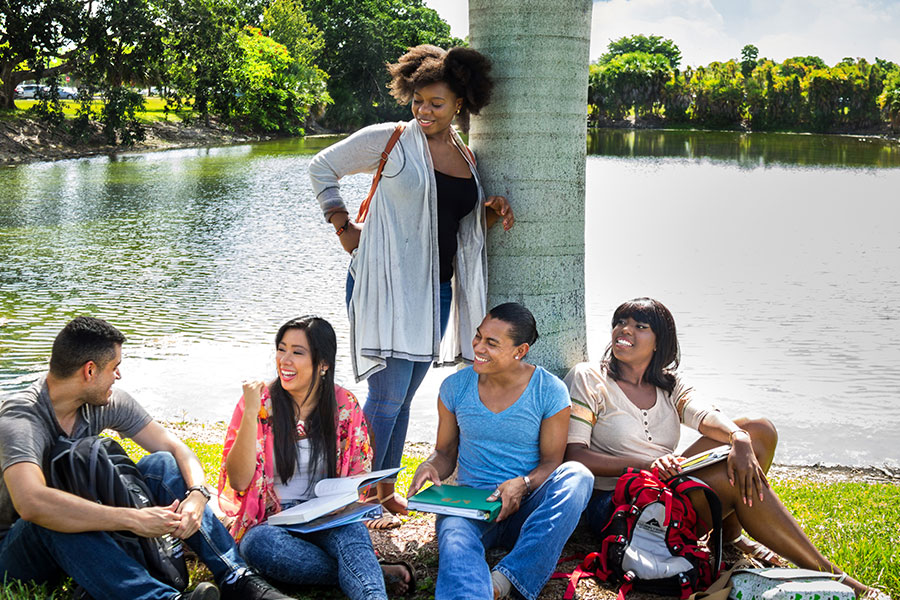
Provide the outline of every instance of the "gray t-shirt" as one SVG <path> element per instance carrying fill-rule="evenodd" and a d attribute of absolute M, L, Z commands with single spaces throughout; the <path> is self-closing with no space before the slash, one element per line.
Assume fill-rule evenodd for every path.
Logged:
<path fill-rule="evenodd" d="M 0 405 L 0 469 L 3 473 L 8 467 L 21 462 L 29 462 L 39 465 L 47 477 L 49 470 L 49 454 L 55 442 L 62 436 L 67 436 L 58 423 L 50 400 L 45 375 L 24 391 L 9 395 Z M 71 440 L 100 434 L 104 429 L 113 429 L 123 437 L 132 437 L 144 428 L 153 418 L 127 393 L 114 388 L 109 403 L 104 406 L 82 405 L 74 423 Z M 0 473 L 0 541 L 4 538 L 10 528 L 19 517 L 15 510 L 4 479 Z"/>

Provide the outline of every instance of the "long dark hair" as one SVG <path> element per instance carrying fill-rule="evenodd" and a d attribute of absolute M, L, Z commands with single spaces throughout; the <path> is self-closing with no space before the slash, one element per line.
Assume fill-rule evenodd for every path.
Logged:
<path fill-rule="evenodd" d="M 674 372 L 680 363 L 680 352 L 674 319 L 670 311 L 660 302 L 650 298 L 644 297 L 634 299 L 621 304 L 615 311 L 611 323 L 613 328 L 619 320 L 631 317 L 636 321 L 648 324 L 656 336 L 656 350 L 643 376 L 644 381 L 670 392 L 674 389 L 675 383 Z M 603 361 L 609 375 L 615 380 L 620 380 L 620 364 L 612 352 L 612 343 L 605 350 Z"/>
<path fill-rule="evenodd" d="M 311 445 L 309 468 L 314 469 L 324 456 L 327 477 L 336 477 L 336 435 L 335 418 L 337 412 L 334 379 L 335 360 L 337 343 L 335 333 L 331 325 L 325 320 L 316 316 L 309 315 L 290 320 L 280 327 L 275 338 L 276 350 L 288 330 L 294 329 L 303 330 L 306 334 L 314 372 L 307 394 L 307 398 L 315 390 L 318 397 L 315 409 L 307 421 L 305 429 Z M 284 485 L 293 476 L 297 468 L 297 445 L 298 437 L 296 425 L 299 418 L 294 400 L 281 384 L 279 376 L 268 386 L 272 402 L 273 443 L 276 471 Z M 321 366 L 328 366 L 324 376 L 320 376 Z"/>

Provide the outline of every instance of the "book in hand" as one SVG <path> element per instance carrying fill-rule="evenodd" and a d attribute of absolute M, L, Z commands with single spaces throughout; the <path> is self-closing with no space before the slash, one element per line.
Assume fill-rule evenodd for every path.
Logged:
<path fill-rule="evenodd" d="M 456 516 L 485 521 L 493 521 L 499 513 L 503 503 L 499 500 L 488 502 L 487 498 L 495 491 L 445 484 L 440 486 L 434 485 L 419 492 L 408 500 L 408 509 L 451 516 Z"/>
<path fill-rule="evenodd" d="M 340 526 L 359 521 L 365 521 L 380 518 L 383 514 L 382 505 L 378 503 L 364 502 L 354 502 L 338 510 L 307 522 L 281 526 L 288 531 L 304 534 Z"/>
<path fill-rule="evenodd" d="M 314 492 L 316 497 L 273 515 L 268 518 L 268 524 L 275 525 L 291 525 L 308 522 L 355 502 L 359 500 L 361 490 L 383 479 L 399 472 L 405 467 L 398 467 L 376 471 L 348 477 L 328 478 L 322 479 L 315 485 Z"/>
<path fill-rule="evenodd" d="M 687 474 L 726 459 L 731 449 L 731 445 L 725 444 L 686 458 L 680 465 L 681 469 L 679 475 Z"/>

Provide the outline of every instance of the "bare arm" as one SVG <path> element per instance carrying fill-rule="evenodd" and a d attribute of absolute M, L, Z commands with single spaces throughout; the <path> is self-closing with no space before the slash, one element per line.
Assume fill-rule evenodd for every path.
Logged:
<path fill-rule="evenodd" d="M 3 474 L 14 506 L 21 518 L 51 530 L 67 533 L 75 533 L 91 531 L 117 531 L 126 530 L 145 537 L 157 537 L 173 531 L 180 524 L 181 516 L 175 510 L 179 504 L 176 500 L 171 506 L 140 509 L 105 506 L 48 486 L 42 471 L 38 465 L 28 462 L 21 462 L 8 467 Z"/>
<path fill-rule="evenodd" d="M 732 444 L 732 448 L 727 459 L 727 473 L 729 481 L 732 486 L 737 485 L 744 503 L 752 506 L 754 496 L 758 496 L 760 501 L 764 500 L 763 489 L 769 487 L 765 472 L 759 463 L 752 446 L 752 441 L 749 433 L 742 429 L 724 414 L 718 411 L 711 411 L 703 419 L 698 429 L 703 435 L 719 442 Z"/>
<path fill-rule="evenodd" d="M 409 488 L 408 497 L 414 496 L 428 480 L 439 486 L 441 481 L 452 473 L 456 465 L 458 452 L 459 434 L 458 424 L 455 415 L 447 409 L 439 397 L 438 402 L 438 408 L 439 420 L 437 438 L 434 452 L 417 468 Z"/>
<path fill-rule="evenodd" d="M 650 469 L 652 462 L 643 461 L 634 457 L 624 457 L 608 455 L 589 449 L 587 445 L 580 443 L 569 443 L 566 448 L 565 459 L 581 462 L 596 476 L 619 477 L 627 468 Z"/>
<path fill-rule="evenodd" d="M 237 435 L 226 460 L 225 464 L 229 482 L 232 488 L 237 491 L 244 491 L 249 487 L 256 469 L 256 453 L 257 419 L 261 403 L 261 393 L 266 384 L 261 381 L 244 382 L 243 389 L 244 410 Z"/>
<path fill-rule="evenodd" d="M 172 454 L 178 466 L 185 483 L 186 488 L 205 485 L 205 475 L 202 465 L 193 451 L 178 438 L 155 421 L 151 421 L 133 437 L 134 441 L 150 453 L 164 451 Z M 207 503 L 206 497 L 198 491 L 192 491 L 177 504 L 177 512 L 183 517 L 177 527 L 171 534 L 175 537 L 184 539 L 196 533 L 200 526 L 204 509 Z"/>

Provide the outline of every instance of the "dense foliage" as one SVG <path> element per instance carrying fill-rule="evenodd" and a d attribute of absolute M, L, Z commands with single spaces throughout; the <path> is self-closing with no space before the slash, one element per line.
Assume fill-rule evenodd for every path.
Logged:
<path fill-rule="evenodd" d="M 862 59 L 846 58 L 831 68 L 816 56 L 797 56 L 778 63 L 758 56 L 758 49 L 749 43 L 741 51 L 741 59 L 679 70 L 675 61 L 681 54 L 672 41 L 655 36 L 632 36 L 611 42 L 609 51 L 590 67 L 589 105 L 592 123 L 616 122 L 625 118 L 652 119 L 710 127 L 746 127 L 758 130 L 855 131 L 878 127 L 888 120 L 895 131 L 900 129 L 900 68 L 894 63 L 879 59 L 874 64 Z"/>
<path fill-rule="evenodd" d="M 82 103 L 75 121 L 63 124 L 55 92 L 42 99 L 35 111 L 40 116 L 70 130 L 74 137 L 83 137 L 90 120 L 98 120 L 108 141 L 128 144 L 141 139 L 144 131 L 136 116 L 144 102 L 135 89 L 154 87 L 164 94 L 173 109 L 186 108 L 205 121 L 215 117 L 233 126 L 273 132 L 298 133 L 310 112 L 331 102 L 326 89 L 327 75 L 316 64 L 324 44 L 322 34 L 310 23 L 301 0 L 267 0 L 256 4 L 231 0 L 98 0 L 87 5 L 79 0 L 16 0 L 0 4 L 0 106 L 13 109 L 13 90 L 19 82 L 35 80 L 56 86 L 63 73 L 78 81 Z M 250 25 L 265 27 L 266 34 Z M 99 98 L 102 105 L 98 111 L 95 105 Z"/>
<path fill-rule="evenodd" d="M 422 0 L 306 0 L 309 18 L 323 34 L 324 46 L 319 64 L 329 75 L 328 90 L 334 101 L 326 113 L 325 122 L 331 126 L 343 129 L 355 128 L 373 122 L 405 118 L 407 114 L 388 93 L 387 86 L 389 79 L 385 66 L 387 62 L 395 62 L 409 47 L 421 44 L 432 44 L 446 48 L 464 43 L 450 36 L 450 26 L 441 19 L 437 12 L 425 6 Z"/>

